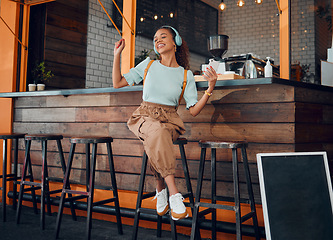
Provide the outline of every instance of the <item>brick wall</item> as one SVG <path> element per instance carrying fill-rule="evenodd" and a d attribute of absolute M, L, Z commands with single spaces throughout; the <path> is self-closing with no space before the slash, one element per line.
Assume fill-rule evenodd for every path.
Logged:
<path fill-rule="evenodd" d="M 224 2 L 227 6 L 226 10 L 222 13 L 222 26 L 221 33 L 229 36 L 229 49 L 226 55 L 227 56 L 237 55 L 247 53 L 253 53 L 264 59 L 268 57 L 274 58 L 275 63 L 279 63 L 279 17 L 275 15 L 278 13 L 275 1 L 263 1 L 262 5 L 258 5 L 253 1 L 246 1 L 245 6 L 241 8 L 237 6 L 237 1 L 231 0 L 225 0 Z"/>

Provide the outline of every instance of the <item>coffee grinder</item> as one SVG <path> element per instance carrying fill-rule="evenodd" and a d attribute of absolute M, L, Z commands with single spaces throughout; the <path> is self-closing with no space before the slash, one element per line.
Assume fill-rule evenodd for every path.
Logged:
<path fill-rule="evenodd" d="M 208 66 L 212 66 L 217 73 L 218 74 L 224 74 L 226 70 L 226 67 L 225 62 L 222 58 L 223 55 L 227 52 L 228 48 L 228 41 L 229 37 L 226 35 L 212 35 L 214 36 L 209 36 L 207 40 L 208 45 L 208 49 L 214 58 L 209 59 L 209 64 L 207 65 L 203 65 L 202 68 L 203 72 Z"/>

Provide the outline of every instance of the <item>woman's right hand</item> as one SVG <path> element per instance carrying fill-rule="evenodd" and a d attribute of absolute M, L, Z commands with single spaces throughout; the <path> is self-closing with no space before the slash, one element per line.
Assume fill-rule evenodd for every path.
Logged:
<path fill-rule="evenodd" d="M 114 50 L 114 56 L 119 54 L 119 56 L 125 47 L 125 39 L 122 39 L 120 40 L 115 43 Z"/>

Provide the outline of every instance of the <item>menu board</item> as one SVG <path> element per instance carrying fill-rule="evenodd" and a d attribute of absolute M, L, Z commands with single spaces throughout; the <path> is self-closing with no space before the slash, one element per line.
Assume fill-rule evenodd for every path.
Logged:
<path fill-rule="evenodd" d="M 207 38 L 211 35 L 216 35 L 218 28 L 218 10 L 199 0 L 137 0 L 136 27 L 137 36 L 138 35 L 153 39 L 153 35 L 158 28 L 164 25 L 169 25 L 177 29 L 182 38 L 186 41 L 189 47 L 190 51 L 199 54 L 209 57 L 210 56 L 207 45 Z M 121 26 L 122 20 L 120 15 L 114 6 L 113 13 L 117 26 Z M 118 0 L 117 3 L 120 8 L 122 5 L 122 0 Z"/>
<path fill-rule="evenodd" d="M 333 240 L 333 194 L 328 162 L 327 156 L 326 152 L 297 152 L 295 153 L 269 153 L 257 154 L 258 170 L 262 203 L 264 215 L 266 238 L 268 240 L 284 240 L 288 239 L 297 240 Z"/>

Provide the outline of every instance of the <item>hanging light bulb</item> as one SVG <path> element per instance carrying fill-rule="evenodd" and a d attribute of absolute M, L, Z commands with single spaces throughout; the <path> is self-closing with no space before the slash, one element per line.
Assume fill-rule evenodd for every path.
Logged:
<path fill-rule="evenodd" d="M 255 3 L 259 5 L 262 4 L 263 1 L 261 0 L 255 0 Z"/>
<path fill-rule="evenodd" d="M 242 7 L 245 5 L 245 1 L 244 0 L 240 0 L 237 2 L 237 6 Z"/>
<path fill-rule="evenodd" d="M 226 4 L 223 2 L 221 2 L 218 7 L 219 7 L 220 10 L 223 11 L 226 9 Z"/>

